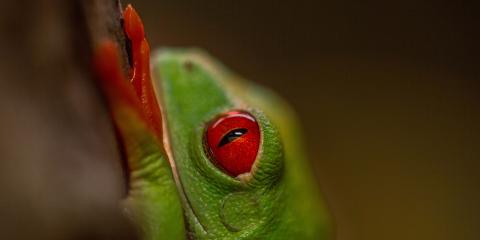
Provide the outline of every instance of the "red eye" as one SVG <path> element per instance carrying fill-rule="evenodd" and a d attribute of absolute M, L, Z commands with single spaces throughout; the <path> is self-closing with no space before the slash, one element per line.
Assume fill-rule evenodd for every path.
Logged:
<path fill-rule="evenodd" d="M 240 174 L 250 172 L 258 151 L 260 142 L 260 133 L 258 124 L 254 117 L 246 112 L 236 111 L 231 111 L 221 116 L 210 124 L 206 132 L 206 143 L 213 162 L 227 172 L 230 176 L 237 176 Z"/>

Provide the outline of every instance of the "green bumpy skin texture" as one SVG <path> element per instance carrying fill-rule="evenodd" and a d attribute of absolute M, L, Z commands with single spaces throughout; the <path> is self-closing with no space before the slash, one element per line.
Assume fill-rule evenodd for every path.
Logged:
<path fill-rule="evenodd" d="M 186 235 L 184 224 L 184 217 L 181 203 L 166 154 L 160 148 L 158 142 L 151 132 L 133 109 L 129 107 L 121 107 L 115 112 L 117 118 L 123 120 L 117 122 L 125 138 L 124 146 L 130 162 L 129 185 L 129 190 L 128 197 L 121 203 L 128 215 L 136 222 L 140 232 L 144 235 L 143 238 L 152 240 L 161 239 L 184 239 Z"/>
<path fill-rule="evenodd" d="M 193 239 L 330 239 L 331 233 L 330 219 L 306 160 L 297 122 L 294 113 L 283 101 L 270 91 L 238 77 L 202 51 L 194 49 L 166 49 L 160 51 L 153 59 L 153 77 L 158 99 L 161 103 L 169 142 L 167 146 L 175 163 L 174 171 L 178 172 L 177 188 L 172 201 L 179 197 L 185 219 L 185 225 L 174 218 L 177 213 L 170 213 L 166 216 L 172 223 L 161 220 L 162 216 L 153 216 L 149 221 L 149 226 L 157 225 L 167 229 L 187 228 L 185 237 Z M 220 114 L 231 110 L 246 110 L 256 117 L 261 130 L 261 146 L 251 173 L 241 178 L 234 178 L 224 173 L 211 162 L 205 149 L 203 140 L 206 124 Z M 144 197 L 137 203 L 142 209 L 153 212 L 147 215 L 157 214 L 155 206 L 170 194 L 163 191 L 164 187 L 149 183 L 143 183 L 149 187 L 141 187 Z M 148 234 L 153 239 L 179 239 L 182 232 L 174 229 L 176 233 L 167 236 L 160 232 Z M 173 184 L 169 183 L 166 189 L 170 189 Z M 169 204 L 161 203 L 165 207 Z"/>

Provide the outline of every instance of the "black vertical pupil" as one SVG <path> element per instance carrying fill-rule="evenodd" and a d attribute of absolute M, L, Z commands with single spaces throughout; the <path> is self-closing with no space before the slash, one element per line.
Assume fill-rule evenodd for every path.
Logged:
<path fill-rule="evenodd" d="M 231 131 L 224 135 L 220 142 L 219 141 L 218 147 L 221 147 L 233 141 L 248 132 L 248 130 L 244 128 L 240 128 L 232 130 Z"/>

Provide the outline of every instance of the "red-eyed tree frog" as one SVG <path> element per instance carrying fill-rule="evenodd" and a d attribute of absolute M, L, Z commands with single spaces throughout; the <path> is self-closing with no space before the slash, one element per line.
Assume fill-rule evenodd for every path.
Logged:
<path fill-rule="evenodd" d="M 128 181 L 128 196 L 121 202 L 126 212 L 137 225 L 144 239 L 330 239 L 331 231 L 330 219 L 309 168 L 294 113 L 279 97 L 270 91 L 240 77 L 204 52 L 197 49 L 160 49 L 150 58 L 149 45 L 145 37 L 142 21 L 134 9 L 129 5 L 124 12 L 124 29 L 131 45 L 130 51 L 132 70 L 130 76 L 123 76 L 117 46 L 111 41 L 106 41 L 97 48 L 94 60 L 100 86 L 106 98 L 127 161 Z"/>

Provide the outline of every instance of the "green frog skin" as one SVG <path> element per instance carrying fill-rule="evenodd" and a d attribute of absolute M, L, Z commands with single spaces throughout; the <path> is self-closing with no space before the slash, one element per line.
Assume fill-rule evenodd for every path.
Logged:
<path fill-rule="evenodd" d="M 131 45 L 132 70 L 130 76 L 124 76 L 121 68 L 117 46 L 109 39 L 98 46 L 94 58 L 94 65 L 98 75 L 99 85 L 105 96 L 127 162 L 128 182 L 128 194 L 121 204 L 138 229 L 143 239 L 331 239 L 332 233 L 330 219 L 305 155 L 304 146 L 295 115 L 288 105 L 273 92 L 243 78 L 230 71 L 218 61 L 199 49 L 159 49 L 151 56 L 141 20 L 133 8 L 129 5 L 124 12 L 124 28 Z"/>

